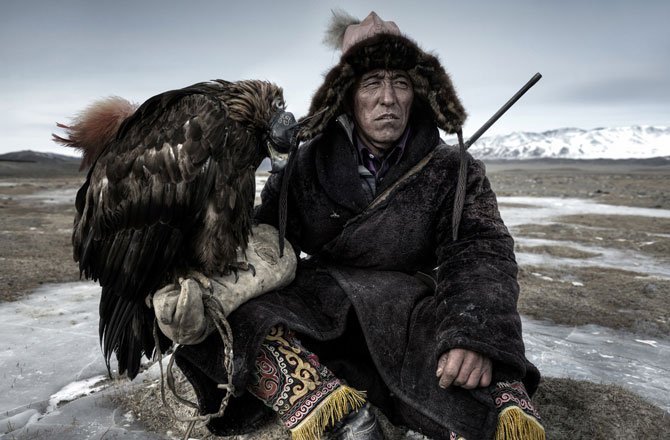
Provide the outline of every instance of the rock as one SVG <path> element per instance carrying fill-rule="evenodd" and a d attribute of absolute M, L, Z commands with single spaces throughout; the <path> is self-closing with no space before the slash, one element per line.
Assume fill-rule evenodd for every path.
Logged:
<path fill-rule="evenodd" d="M 651 297 L 656 296 L 656 295 L 658 291 L 658 287 L 656 284 L 652 283 L 647 283 L 643 288 L 642 293 L 643 291 L 643 294 L 649 297 Z"/>

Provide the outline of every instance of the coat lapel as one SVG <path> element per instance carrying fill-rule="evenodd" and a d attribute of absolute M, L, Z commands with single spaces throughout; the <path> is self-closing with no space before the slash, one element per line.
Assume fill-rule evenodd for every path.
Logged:
<path fill-rule="evenodd" d="M 410 121 L 412 131 L 401 160 L 397 164 L 390 168 L 386 175 L 377 185 L 377 195 L 381 194 L 385 189 L 392 185 L 399 178 L 407 172 L 440 143 L 439 134 L 438 130 L 432 125 L 427 123 L 424 118 L 415 118 L 418 120 Z"/>
<path fill-rule="evenodd" d="M 351 138 L 351 132 L 347 117 L 342 117 L 338 120 L 336 128 L 332 126 L 323 134 L 327 137 L 316 151 L 316 171 L 319 182 L 326 193 L 334 202 L 357 213 L 361 212 L 368 204 L 358 172 L 358 159 Z"/>
<path fill-rule="evenodd" d="M 319 147 L 316 153 L 316 163 L 318 179 L 324 190 L 333 201 L 357 213 L 362 212 L 367 206 L 369 202 L 362 187 L 361 179 L 358 173 L 358 158 L 352 140 L 352 126 L 350 120 L 345 116 L 341 116 L 337 121 L 336 126 L 331 126 L 324 134 L 327 138 Z M 381 193 L 414 166 L 440 143 L 438 130 L 422 118 L 418 118 L 412 122 L 412 134 L 405 149 L 403 157 L 398 164 L 394 165 L 377 185 L 377 196 Z"/>

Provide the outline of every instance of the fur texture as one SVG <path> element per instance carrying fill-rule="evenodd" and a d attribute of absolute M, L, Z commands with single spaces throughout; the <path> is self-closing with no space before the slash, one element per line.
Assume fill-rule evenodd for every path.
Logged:
<path fill-rule="evenodd" d="M 300 132 L 303 139 L 311 139 L 324 131 L 329 122 L 348 110 L 347 101 L 358 78 L 364 73 L 374 69 L 396 69 L 405 70 L 412 80 L 415 96 L 415 105 L 428 110 L 439 127 L 448 133 L 456 133 L 463 124 L 467 116 L 449 76 L 436 56 L 425 52 L 413 41 L 405 36 L 386 34 L 379 34 L 353 45 L 341 58 L 340 62 L 327 73 L 324 81 L 313 97 L 308 115 L 302 121 L 304 125 Z"/>
<path fill-rule="evenodd" d="M 403 160 L 385 176 L 378 189 L 380 193 L 435 148 L 433 159 L 412 177 L 393 189 L 382 203 L 370 204 L 358 177 L 356 151 L 344 130 L 336 123 L 329 126 L 323 136 L 300 148 L 291 184 L 287 237 L 295 247 L 313 256 L 299 266 L 295 281 L 288 287 L 247 302 L 229 316 L 235 338 L 235 386 L 241 395 L 260 343 L 273 325 L 281 322 L 301 334 L 302 341 L 352 386 L 367 390 L 370 400 L 398 423 L 418 427 L 431 438 L 445 438 L 450 429 L 470 439 L 493 438 L 497 416 L 490 394 L 482 390 L 468 391 L 455 387 L 440 389 L 434 376 L 438 355 L 454 347 L 468 348 L 489 356 L 495 364 L 495 381 L 522 378 L 531 394 L 539 380 L 538 371 L 525 359 L 519 318 L 516 308 L 518 290 L 512 240 L 500 217 L 495 198 L 480 162 L 469 160 L 466 200 L 457 243 L 452 240 L 452 209 L 460 158 L 458 149 L 440 144 L 438 132 L 431 120 L 416 121 Z M 225 381 L 218 363 L 224 354 L 216 334 L 201 345 L 180 347 L 175 357 L 194 385 L 203 411 L 216 411 L 222 393 L 214 384 Z M 211 421 L 210 428 L 222 436 L 249 430 L 246 420 L 260 418 L 263 404 L 242 398 L 232 400 L 224 418 Z M 281 174 L 271 175 L 262 193 L 263 202 L 255 216 L 260 223 L 277 223 L 277 203 Z M 437 283 L 430 286 L 411 275 L 417 271 L 429 274 L 438 266 Z M 352 343 L 362 345 L 362 351 L 352 349 Z"/>
<path fill-rule="evenodd" d="M 117 96 L 112 96 L 95 102 L 88 107 L 77 116 L 71 125 L 57 124 L 58 127 L 66 129 L 67 137 L 62 137 L 52 133 L 53 140 L 62 145 L 76 149 L 82 152 L 82 160 L 80 166 L 80 171 L 90 167 L 106 145 L 114 139 L 119 128 L 123 121 L 135 112 L 137 105 Z"/>

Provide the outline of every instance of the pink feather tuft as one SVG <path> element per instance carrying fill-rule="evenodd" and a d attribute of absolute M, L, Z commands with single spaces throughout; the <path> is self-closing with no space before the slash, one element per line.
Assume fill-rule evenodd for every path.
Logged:
<path fill-rule="evenodd" d="M 52 134 L 53 141 L 65 146 L 77 149 L 82 152 L 82 159 L 80 171 L 90 167 L 104 147 L 115 138 L 117 132 L 122 122 L 136 111 L 137 105 L 117 96 L 112 96 L 95 102 L 74 118 L 73 123 L 69 125 L 57 123 L 57 126 L 66 130 L 67 138 Z"/>

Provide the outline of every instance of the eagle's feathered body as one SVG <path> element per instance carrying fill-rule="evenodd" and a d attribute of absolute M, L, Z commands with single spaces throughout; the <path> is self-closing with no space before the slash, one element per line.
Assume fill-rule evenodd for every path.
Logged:
<path fill-rule="evenodd" d="M 238 247 L 244 249 L 251 229 L 255 184 L 255 170 L 268 152 L 264 143 L 272 117 L 284 107 L 281 89 L 270 83 L 258 81 L 214 81 L 160 94 L 148 100 L 121 123 L 114 136 L 101 144 L 103 150 L 87 156 L 96 157 L 76 198 L 76 213 L 73 232 L 74 259 L 79 262 L 80 271 L 87 278 L 98 280 L 102 288 L 100 307 L 100 336 L 108 369 L 112 351 L 116 352 L 120 374 L 126 372 L 131 379 L 137 375 L 142 354 L 151 355 L 154 349 L 153 312 L 145 304 L 145 298 L 158 288 L 193 269 L 209 276 L 225 271 L 236 260 Z M 70 127 L 70 139 L 60 138 L 60 142 L 80 148 L 88 148 L 76 140 L 84 137 L 77 128 L 85 118 L 84 114 L 76 126 Z M 165 338 L 161 343 L 165 350 L 171 343 Z"/>

